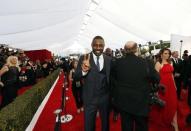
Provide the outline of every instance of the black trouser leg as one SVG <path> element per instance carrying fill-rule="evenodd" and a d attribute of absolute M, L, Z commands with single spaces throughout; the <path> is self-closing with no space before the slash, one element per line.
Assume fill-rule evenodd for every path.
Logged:
<path fill-rule="evenodd" d="M 107 100 L 105 101 L 100 103 L 98 107 L 100 114 L 102 126 L 102 131 L 109 131 L 109 100 Z"/>
<path fill-rule="evenodd" d="M 126 112 L 122 111 L 120 111 L 121 119 L 121 123 L 122 131 L 133 131 L 133 116 L 130 114 Z"/>
<path fill-rule="evenodd" d="M 82 87 L 80 87 L 78 93 L 79 106 L 80 107 L 84 106 L 83 105 L 82 90 Z"/>
<path fill-rule="evenodd" d="M 80 87 L 75 87 L 73 84 L 72 86 L 72 91 L 75 101 L 76 105 L 78 109 L 81 108 L 83 104 L 82 99 L 82 88 Z"/>
<path fill-rule="evenodd" d="M 139 116 L 133 115 L 123 111 L 119 112 L 121 113 L 121 117 L 122 131 L 148 131 L 148 117 Z"/>
<path fill-rule="evenodd" d="M 180 99 L 181 91 L 181 79 L 179 78 L 175 78 L 175 82 L 177 90 L 177 98 Z"/>
<path fill-rule="evenodd" d="M 95 121 L 96 117 L 97 109 L 96 105 L 91 104 L 93 105 L 87 104 L 89 105 L 85 105 L 84 107 L 85 123 L 84 121 L 85 127 L 85 131 L 95 131 Z"/>
<path fill-rule="evenodd" d="M 134 116 L 135 120 L 135 128 L 136 130 L 134 131 L 148 131 L 148 117 L 138 116 Z"/>

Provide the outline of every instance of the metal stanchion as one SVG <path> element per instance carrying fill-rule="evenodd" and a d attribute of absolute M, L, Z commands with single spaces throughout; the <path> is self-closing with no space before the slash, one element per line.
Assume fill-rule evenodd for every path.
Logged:
<path fill-rule="evenodd" d="M 56 109 L 54 112 L 54 113 L 56 116 L 54 131 L 61 131 L 61 123 L 67 123 L 71 121 L 73 117 L 72 115 L 66 113 L 66 100 L 70 99 L 68 98 L 70 97 L 66 97 L 66 90 L 68 90 L 68 83 L 66 78 L 65 81 L 63 85 L 62 92 L 62 101 L 60 107 L 61 108 Z M 64 115 L 61 116 L 61 115 L 62 111 Z M 62 73 L 61 71 L 60 74 Z M 65 75 L 66 77 L 66 74 Z"/>
<path fill-rule="evenodd" d="M 62 95 L 63 93 L 62 98 L 63 101 L 62 104 L 63 102 L 62 107 L 64 115 L 61 116 L 61 123 L 66 123 L 70 122 L 73 118 L 73 116 L 69 114 L 67 114 L 66 109 L 66 100 L 67 100 L 70 98 L 66 96 L 66 88 L 68 91 L 68 82 L 65 78 L 66 82 L 65 80 L 63 88 L 63 92 Z"/>
<path fill-rule="evenodd" d="M 54 113 L 56 116 L 56 121 L 54 129 L 54 131 L 61 131 L 61 122 L 60 113 L 63 111 L 60 109 L 58 109 L 54 111 Z"/>
<path fill-rule="evenodd" d="M 180 44 L 181 42 L 180 47 L 180 58 L 182 58 L 182 46 L 183 40 L 180 40 Z"/>

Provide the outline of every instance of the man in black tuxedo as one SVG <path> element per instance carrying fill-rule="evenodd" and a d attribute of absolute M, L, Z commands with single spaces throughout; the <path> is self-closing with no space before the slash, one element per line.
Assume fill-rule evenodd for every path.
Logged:
<path fill-rule="evenodd" d="M 113 102 L 115 106 L 119 109 L 121 116 L 122 131 L 133 131 L 135 126 L 135 131 L 148 131 L 148 124 L 149 102 L 149 93 L 151 88 L 150 86 L 150 82 L 154 82 L 158 83 L 159 81 L 159 75 L 154 68 L 154 65 L 152 65 L 146 60 L 140 57 L 138 57 L 137 49 L 137 45 L 134 41 L 130 41 L 128 42 L 127 42 L 124 49 L 125 49 L 125 56 L 116 60 L 116 61 L 112 62 L 111 67 L 111 74 L 112 88 Z"/>
<path fill-rule="evenodd" d="M 182 69 L 183 71 L 182 66 L 182 61 L 179 57 L 178 59 L 179 54 L 178 56 L 178 51 L 174 51 L 172 54 L 172 61 L 174 69 L 173 75 L 174 73 L 174 78 L 177 90 L 177 97 L 180 101 L 181 90 L 182 76 L 183 75 L 182 72 L 183 74 Z"/>
<path fill-rule="evenodd" d="M 110 66 L 111 59 L 110 57 L 103 54 L 103 50 L 105 45 L 104 40 L 101 36 L 95 36 L 93 40 L 91 45 L 92 47 L 92 52 L 88 54 L 81 57 L 80 58 L 77 69 L 74 76 L 78 79 L 84 79 L 83 92 L 84 109 L 85 119 L 85 131 L 95 131 L 95 126 L 96 114 L 98 110 L 100 113 L 101 120 L 102 126 L 102 131 L 109 131 L 109 86 Z"/>

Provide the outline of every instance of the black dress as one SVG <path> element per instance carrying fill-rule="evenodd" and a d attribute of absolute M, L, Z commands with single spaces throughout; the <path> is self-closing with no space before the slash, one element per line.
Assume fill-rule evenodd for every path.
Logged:
<path fill-rule="evenodd" d="M 2 83 L 3 81 L 4 86 L 2 90 L 2 98 L 3 96 L 2 101 L 1 108 L 7 105 L 13 101 L 16 98 L 17 94 L 18 85 L 19 77 L 19 71 L 17 67 L 9 67 L 9 70 L 2 75 L 1 78 Z"/>

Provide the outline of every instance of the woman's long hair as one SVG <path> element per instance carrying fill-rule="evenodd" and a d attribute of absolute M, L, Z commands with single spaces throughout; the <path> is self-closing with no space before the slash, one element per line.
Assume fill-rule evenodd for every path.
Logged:
<path fill-rule="evenodd" d="M 74 70 L 74 65 L 77 61 L 78 64 L 78 60 L 74 59 L 71 63 L 72 70 L 73 68 Z"/>
<path fill-rule="evenodd" d="M 162 59 L 161 56 L 164 52 L 165 51 L 169 51 L 169 58 L 167 60 L 168 63 L 171 64 L 171 57 L 170 59 L 171 55 L 171 50 L 167 48 L 164 48 L 160 50 L 159 53 L 159 57 L 158 61 L 161 63 L 162 63 Z"/>

